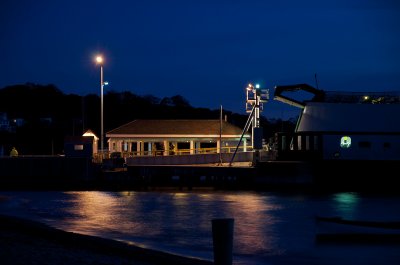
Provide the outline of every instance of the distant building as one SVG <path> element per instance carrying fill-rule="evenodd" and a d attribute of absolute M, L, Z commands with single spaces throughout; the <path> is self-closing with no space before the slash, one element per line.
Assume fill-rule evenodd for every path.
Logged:
<path fill-rule="evenodd" d="M 42 117 L 38 120 L 40 120 L 40 123 L 47 125 L 49 125 L 53 123 L 53 119 L 50 117 Z"/>
<path fill-rule="evenodd" d="M 65 138 L 64 144 L 64 148 L 65 156 L 68 157 L 85 157 L 89 158 L 93 157 L 93 146 L 94 138 L 93 136 L 87 137 L 89 136 L 69 136 Z"/>
<path fill-rule="evenodd" d="M 196 154 L 201 153 L 212 152 L 216 153 L 220 152 L 231 152 L 236 147 L 242 134 L 242 129 L 225 121 L 221 123 L 220 120 L 135 120 L 106 133 L 106 137 L 109 138 L 108 142 L 110 152 L 130 152 L 132 156 L 157 155 Z M 247 141 L 250 137 L 246 132 L 240 146 L 243 152 L 248 148 Z"/>
<path fill-rule="evenodd" d="M 98 151 L 98 142 L 99 138 L 90 130 L 87 130 L 83 135 L 83 137 L 94 137 L 92 138 L 93 140 L 93 153 L 97 153 Z"/>
<path fill-rule="evenodd" d="M 21 118 L 15 118 L 13 119 L 13 123 L 16 127 L 20 127 L 24 125 L 25 124 L 25 120 Z"/>
<path fill-rule="evenodd" d="M 15 132 L 15 128 L 9 119 L 7 113 L 3 112 L 1 112 L 0 115 L 0 131 L 13 132 Z"/>

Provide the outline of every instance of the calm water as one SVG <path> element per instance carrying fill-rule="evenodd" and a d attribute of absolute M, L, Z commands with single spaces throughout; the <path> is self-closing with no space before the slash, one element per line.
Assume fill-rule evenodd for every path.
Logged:
<path fill-rule="evenodd" d="M 234 237 L 234 264 L 400 264 L 400 245 L 348 244 L 315 244 L 315 215 L 336 216 L 353 219 L 396 221 L 400 220 L 400 196 L 364 195 L 356 193 L 341 193 L 320 195 L 279 193 L 235 192 L 107 192 L 86 191 L 88 192 L 0 192 L 0 212 L 40 221 L 65 230 L 131 242 L 139 245 L 189 256 L 199 257 L 212 260 L 212 245 L 211 220 L 215 218 L 235 218 Z"/>

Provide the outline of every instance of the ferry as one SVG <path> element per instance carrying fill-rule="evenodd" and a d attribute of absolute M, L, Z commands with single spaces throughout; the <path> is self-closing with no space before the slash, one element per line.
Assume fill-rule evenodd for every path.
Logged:
<path fill-rule="evenodd" d="M 298 107 L 302 109 L 294 134 L 290 135 L 282 134 L 278 137 L 278 148 L 280 159 L 285 159 L 285 156 L 293 156 L 289 159 L 305 159 L 310 157 L 328 160 L 400 160 L 400 114 L 400 92 L 341 92 L 325 91 L 314 88 L 306 84 L 288 86 L 279 86 L 275 88 L 274 99 Z M 310 92 L 313 96 L 310 100 L 300 101 L 283 94 L 287 92 L 301 91 Z"/>
<path fill-rule="evenodd" d="M 363 186 L 373 188 L 382 185 L 395 189 L 390 183 L 395 183 L 400 166 L 400 92 L 356 92 L 326 91 L 315 88 L 307 84 L 299 84 L 286 86 L 275 86 L 274 99 L 300 108 L 301 110 L 294 133 L 277 133 L 273 141 L 273 147 L 266 152 L 268 159 L 261 160 L 257 165 L 267 171 L 272 161 L 285 161 L 289 164 L 300 163 L 305 174 L 311 174 L 313 178 L 312 182 L 327 187 L 359 188 Z M 305 100 L 299 100 L 292 96 L 294 92 L 306 93 L 312 96 Z M 295 174 L 302 174 L 298 169 Z"/>

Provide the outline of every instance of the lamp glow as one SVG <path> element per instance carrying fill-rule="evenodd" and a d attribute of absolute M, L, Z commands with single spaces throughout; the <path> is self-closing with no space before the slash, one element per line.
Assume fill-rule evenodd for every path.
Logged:
<path fill-rule="evenodd" d="M 102 56 L 98 56 L 96 57 L 96 61 L 98 64 L 102 64 L 103 62 L 103 57 Z"/>

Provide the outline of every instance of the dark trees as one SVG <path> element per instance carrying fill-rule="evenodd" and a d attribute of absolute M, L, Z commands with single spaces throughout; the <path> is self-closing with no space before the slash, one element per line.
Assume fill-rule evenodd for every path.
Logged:
<path fill-rule="evenodd" d="M 100 96 L 93 94 L 82 96 L 71 94 L 66 95 L 53 85 L 39 85 L 28 83 L 29 84 L 11 86 L 0 89 L 0 113 L 6 113 L 14 130 L 8 131 L 0 131 L 0 144 L 5 148 L 5 152 L 14 145 L 21 154 L 51 155 L 63 153 L 64 137 L 72 135 L 82 135 L 84 131 L 91 129 L 95 134 L 100 135 Z M 180 95 L 160 99 L 152 95 L 140 96 L 127 91 L 121 92 L 110 91 L 104 95 L 104 133 L 108 131 L 136 119 L 219 119 L 220 109 L 212 110 L 205 108 L 193 108 L 186 99 Z M 247 115 L 243 115 L 224 110 L 223 115 L 228 117 L 228 121 L 243 128 L 247 119 Z M 273 135 L 283 123 L 271 123 L 262 116 L 261 124 L 264 129 L 264 133 L 267 138 Z M 285 124 L 286 128 L 290 128 L 290 124 Z"/>

